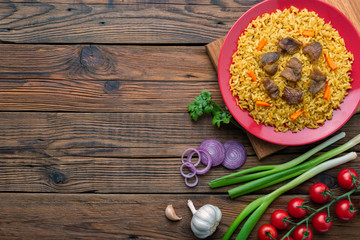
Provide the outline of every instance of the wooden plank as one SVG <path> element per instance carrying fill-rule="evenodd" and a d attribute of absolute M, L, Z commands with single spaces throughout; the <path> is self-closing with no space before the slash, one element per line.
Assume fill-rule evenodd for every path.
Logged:
<path fill-rule="evenodd" d="M 195 194 L 208 193 L 214 194 L 217 193 L 227 194 L 228 190 L 240 184 L 220 188 L 212 189 L 207 184 L 212 180 L 234 172 L 226 169 L 221 166 L 214 168 L 208 173 L 199 177 L 199 182 L 197 186 L 193 188 L 188 188 L 184 182 L 184 178 L 180 175 L 179 170 L 181 165 L 180 152 L 177 158 L 160 157 L 156 158 L 152 157 L 131 157 L 127 158 L 121 157 L 106 158 L 96 157 L 76 157 L 78 156 L 56 157 L 51 155 L 51 150 L 48 158 L 18 158 L 14 157 L 1 159 L 1 163 L 0 170 L 2 174 L 0 178 L 0 192 L 49 193 L 140 193 L 148 194 L 163 193 L 191 193 Z M 342 190 L 337 186 L 336 178 L 339 168 L 337 168 L 320 174 L 300 186 L 289 191 L 289 194 L 307 194 L 312 183 L 318 182 L 322 182 L 329 185 L 334 193 L 338 193 Z M 294 154 L 280 156 L 270 164 L 285 162 L 299 155 Z M 249 156 L 247 164 L 242 168 L 244 169 L 260 165 L 255 156 Z M 281 183 L 255 192 L 260 194 L 268 193 L 280 187 L 284 184 Z M 360 164 L 357 160 L 340 167 L 347 168 L 360 169 Z M 142 151 L 138 147 L 137 151 Z M 189 178 L 189 183 L 193 180 Z"/>
<path fill-rule="evenodd" d="M 28 112 L 0 112 L 2 123 L 0 127 L 0 150 L 2 157 L 9 158 L 14 157 L 26 159 L 48 158 L 65 156 L 104 157 L 123 157 L 130 158 L 135 156 L 139 158 L 180 157 L 183 151 L 189 147 L 197 147 L 204 140 L 211 137 L 224 141 L 231 140 L 239 141 L 245 145 L 249 155 L 254 155 L 247 139 L 241 130 L 230 127 L 226 127 L 219 129 L 211 124 L 211 119 L 206 117 L 196 122 L 191 121 L 188 113 L 103 113 L 50 113 Z"/>
<path fill-rule="evenodd" d="M 83 1 L 32 1 L 24 2 L 18 1 L 4 2 L 0 3 L 0 41 L 18 43 L 126 43 L 147 44 L 151 43 L 160 44 L 202 44 L 210 42 L 226 34 L 234 22 L 251 6 L 259 2 L 259 0 L 251 0 L 243 4 L 233 1 L 229 3 L 204 1 L 194 1 L 183 3 L 176 1 L 169 3 L 154 1 L 141 1 L 145 4 L 136 4 L 132 1 L 121 2 L 117 1 L 98 1 L 87 0 Z"/>
<path fill-rule="evenodd" d="M 286 153 L 269 156 L 260 163 L 252 150 L 246 137 L 241 131 L 230 128 L 224 128 L 220 130 L 210 124 L 209 118 L 198 124 L 193 124 L 186 114 L 154 113 L 139 114 L 73 113 L 35 113 L 29 112 L 21 113 L 0 113 L 2 121 L 0 129 L 0 170 L 1 174 L 0 192 L 49 192 L 72 193 L 86 192 L 107 193 L 149 193 L 190 192 L 194 193 L 225 192 L 228 188 L 212 190 L 207 185 L 209 181 L 233 172 L 220 166 L 212 169 L 209 173 L 199 177 L 199 185 L 193 189 L 185 187 L 184 180 L 179 173 L 179 168 L 181 164 L 181 155 L 187 147 L 198 147 L 202 141 L 208 138 L 214 138 L 223 142 L 231 140 L 235 140 L 244 144 L 248 152 L 248 158 L 243 169 L 265 164 L 274 164 L 286 162 L 298 156 L 303 152 L 312 148 L 315 144 L 291 148 Z M 359 115 L 355 115 L 341 130 L 347 133 L 346 137 L 332 147 L 338 146 L 359 133 L 353 129 L 360 129 Z M 333 183 L 336 175 L 335 169 L 319 176 L 322 181 Z M 355 169 L 360 168 L 358 160 L 346 165 Z M 360 145 L 350 150 L 360 152 Z"/>
<path fill-rule="evenodd" d="M 209 239 L 220 239 L 241 210 L 260 195 L 247 196 L 237 200 L 230 200 L 226 195 L 202 195 L 178 194 L 165 195 L 157 194 L 153 195 L 131 194 L 67 194 L 63 195 L 55 194 L 2 194 L 0 196 L 0 208 L 2 215 L 0 222 L 0 238 L 5 239 L 128 239 L 167 239 L 172 240 L 181 239 L 188 240 L 195 239 L 190 227 L 191 213 L 186 204 L 188 199 L 193 200 L 196 209 L 206 204 L 211 204 L 219 207 L 223 213 L 223 217 L 217 231 Z M 356 235 L 360 235 L 360 222 L 356 218 L 348 222 L 335 219 L 332 229 L 326 233 L 314 233 L 314 239 L 330 239 L 334 240 L 351 239 Z M 270 222 L 270 214 L 277 209 L 282 209 L 292 197 L 298 197 L 308 200 L 308 196 L 304 195 L 280 196 L 266 211 L 248 239 L 256 239 L 256 231 L 262 224 Z M 173 204 L 175 210 L 183 219 L 177 222 L 171 222 L 163 215 L 167 204 Z M 334 214 L 333 206 L 330 214 Z M 281 236 L 286 231 L 280 231 Z M 235 233 L 235 237 L 239 229 Z"/>
<path fill-rule="evenodd" d="M 246 136 L 243 132 L 232 127 L 224 127 L 220 129 L 211 125 L 211 118 L 204 118 L 196 122 L 192 122 L 187 113 L 76 113 L 0 112 L 2 123 L 0 129 L 0 153 L 2 157 L 33 158 L 72 156 L 97 157 L 129 157 L 133 156 L 154 158 L 161 157 L 179 157 L 187 147 L 196 147 L 204 140 L 208 138 L 215 138 L 223 142 L 230 140 L 240 141 L 247 149 L 248 156 L 254 155 Z M 360 128 L 359 115 L 355 115 L 338 131 L 343 131 L 348 135 L 340 143 L 355 136 Z M 316 143 L 303 146 L 290 147 L 286 154 L 300 153 L 313 147 Z M 263 164 L 272 162 L 276 156 L 264 160 Z"/>
<path fill-rule="evenodd" d="M 122 46 L 108 45 L 36 45 L 0 44 L 0 50 L 2 58 L 0 66 L 0 80 L 25 78 L 38 79 L 75 80 L 143 80 L 166 81 L 217 81 L 216 75 L 204 48 L 200 46 L 140 46 L 126 45 Z"/>
<path fill-rule="evenodd" d="M 223 105 L 222 99 L 216 82 L 203 82 L 139 81 L 122 81 L 115 80 L 101 81 L 93 80 L 89 81 L 77 80 L 42 80 L 23 79 L 17 80 L 0 81 L 0 97 L 1 111 L 45 111 L 52 112 L 56 111 L 79 112 L 178 112 L 187 113 L 187 105 L 197 97 L 204 88 L 213 92 L 213 99 Z"/>

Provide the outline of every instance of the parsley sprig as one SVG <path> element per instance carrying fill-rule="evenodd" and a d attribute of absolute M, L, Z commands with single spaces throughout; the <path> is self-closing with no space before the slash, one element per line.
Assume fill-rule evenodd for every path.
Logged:
<path fill-rule="evenodd" d="M 219 128 L 221 124 L 227 124 L 232 123 L 236 126 L 240 128 L 242 127 L 236 122 L 227 108 L 224 109 L 220 107 L 217 103 L 213 101 L 211 96 L 211 92 L 207 91 L 208 90 L 203 90 L 200 95 L 195 98 L 188 106 L 188 110 L 191 118 L 192 120 L 197 121 L 199 117 L 205 114 L 211 114 L 212 116 L 212 124 L 218 126 Z"/>

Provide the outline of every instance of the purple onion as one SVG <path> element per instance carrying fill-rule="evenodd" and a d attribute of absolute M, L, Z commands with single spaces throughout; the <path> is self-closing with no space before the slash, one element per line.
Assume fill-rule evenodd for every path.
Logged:
<path fill-rule="evenodd" d="M 185 178 L 190 178 L 194 176 L 195 176 L 196 172 L 196 167 L 190 162 L 187 162 L 183 163 L 180 167 L 180 171 L 181 175 Z M 184 166 L 188 167 L 188 168 L 190 172 L 186 174 L 183 171 Z"/>
<path fill-rule="evenodd" d="M 205 150 L 208 152 L 212 159 L 212 167 L 220 165 L 224 160 L 225 158 L 225 149 L 223 145 L 220 141 L 213 139 L 206 139 L 208 140 L 204 140 L 200 145 L 198 149 L 200 148 Z M 200 153 L 201 161 L 203 164 L 207 165 L 208 161 L 207 155 Z"/>
<path fill-rule="evenodd" d="M 246 150 L 242 144 L 236 141 L 229 141 L 225 143 L 224 142 L 225 154 L 225 158 L 222 164 L 225 168 L 232 169 L 236 169 L 240 167 L 244 164 L 246 160 L 247 154 Z"/>
<path fill-rule="evenodd" d="M 186 154 L 190 151 L 189 155 L 187 157 L 186 162 L 191 162 L 191 160 L 194 154 L 196 153 L 198 156 L 198 161 L 194 164 L 192 165 L 196 166 L 200 163 L 201 159 L 201 156 L 199 151 L 195 148 L 187 148 L 183 153 L 181 157 L 182 164 L 183 163 L 185 163 L 184 158 Z"/>
<path fill-rule="evenodd" d="M 188 179 L 190 178 L 185 178 L 185 184 L 189 187 L 195 187 L 198 183 L 198 179 L 197 175 L 194 175 L 195 179 L 195 182 L 191 183 L 188 182 Z"/>
<path fill-rule="evenodd" d="M 212 165 L 213 160 L 212 159 L 212 158 L 208 152 L 207 150 L 200 148 L 196 149 L 201 153 L 199 154 L 203 156 L 208 160 L 206 164 L 205 163 L 206 167 L 204 169 L 200 170 L 196 170 L 196 174 L 201 175 L 207 173 L 210 169 Z"/>

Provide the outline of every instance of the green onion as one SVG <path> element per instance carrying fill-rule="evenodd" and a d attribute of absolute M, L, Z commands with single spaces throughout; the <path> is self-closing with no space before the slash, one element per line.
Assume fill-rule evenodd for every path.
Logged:
<path fill-rule="evenodd" d="M 220 187 L 229 185 L 248 181 L 256 179 L 289 169 L 303 162 L 316 153 L 320 151 L 334 143 L 344 137 L 346 133 L 342 132 L 322 143 L 314 148 L 294 159 L 288 162 L 282 164 L 276 165 L 268 165 L 258 166 L 240 171 L 217 179 L 210 181 L 209 185 L 212 188 Z"/>
<path fill-rule="evenodd" d="M 233 198 L 267 187 L 297 176 L 311 169 L 321 163 L 341 153 L 342 153 L 356 145 L 360 143 L 360 134 L 350 140 L 346 143 L 323 154 L 311 160 L 301 164 L 279 172 L 248 182 L 242 185 L 229 190 L 228 192 L 231 198 Z"/>
<path fill-rule="evenodd" d="M 351 152 L 343 156 L 336 158 L 320 164 L 310 169 L 304 173 L 281 187 L 270 193 L 262 197 L 255 200 L 248 205 L 238 216 L 229 228 L 222 239 L 225 240 L 229 239 L 235 230 L 248 215 L 251 214 L 243 226 L 236 239 L 238 240 L 247 239 L 247 238 L 251 232 L 262 215 L 266 210 L 271 203 L 279 196 L 311 178 L 318 174 L 322 172 L 340 165 L 352 160 L 356 158 L 357 154 L 355 152 Z M 360 135 L 354 138 L 359 142 L 360 140 Z M 353 139 L 348 142 L 355 140 Z"/>

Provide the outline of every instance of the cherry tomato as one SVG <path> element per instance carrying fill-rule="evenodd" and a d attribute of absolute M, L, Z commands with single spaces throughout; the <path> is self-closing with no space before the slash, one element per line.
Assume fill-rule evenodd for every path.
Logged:
<path fill-rule="evenodd" d="M 359 177 L 357 173 L 357 172 L 350 168 L 346 168 L 344 169 L 343 169 L 338 173 L 337 178 L 338 184 L 343 188 L 349 190 L 349 189 L 353 189 L 356 186 L 353 184 L 353 180 L 352 175 L 356 177 L 358 179 Z"/>
<path fill-rule="evenodd" d="M 272 213 L 271 218 L 271 224 L 276 228 L 280 230 L 286 229 L 286 228 L 289 224 L 289 222 L 283 222 L 284 218 L 288 219 L 289 218 L 289 214 L 284 210 L 276 210 Z"/>
<path fill-rule="evenodd" d="M 316 230 L 320 232 L 325 232 L 329 231 L 332 226 L 332 220 L 327 217 L 328 215 L 327 213 L 323 212 L 319 212 L 315 214 L 313 218 L 312 225 L 314 228 Z"/>
<path fill-rule="evenodd" d="M 337 203 L 335 208 L 335 212 L 338 218 L 345 221 L 349 221 L 350 220 L 355 216 L 356 212 L 355 206 L 346 199 L 342 199 L 344 200 L 341 200 Z"/>
<path fill-rule="evenodd" d="M 268 236 L 267 237 L 267 233 L 272 235 L 271 236 L 276 239 L 277 239 L 278 235 L 276 228 L 273 225 L 269 224 L 263 224 L 258 230 L 258 238 L 261 240 L 271 240 L 273 239 Z"/>
<path fill-rule="evenodd" d="M 312 240 L 313 238 L 313 233 L 311 229 L 306 227 L 306 225 L 299 225 L 299 226 L 295 228 L 292 234 L 293 234 L 293 236 L 294 240 Z"/>
<path fill-rule="evenodd" d="M 304 217 L 307 213 L 307 209 L 300 208 L 304 202 L 305 201 L 299 198 L 295 198 L 291 200 L 290 201 L 287 206 L 287 208 L 289 215 L 295 218 L 300 218 Z"/>
<path fill-rule="evenodd" d="M 325 191 L 329 191 L 329 189 L 325 184 L 321 183 L 315 183 L 310 187 L 309 194 L 312 201 L 316 203 L 325 203 L 330 197 L 330 195 L 328 195 L 324 196 L 325 192 Z"/>

